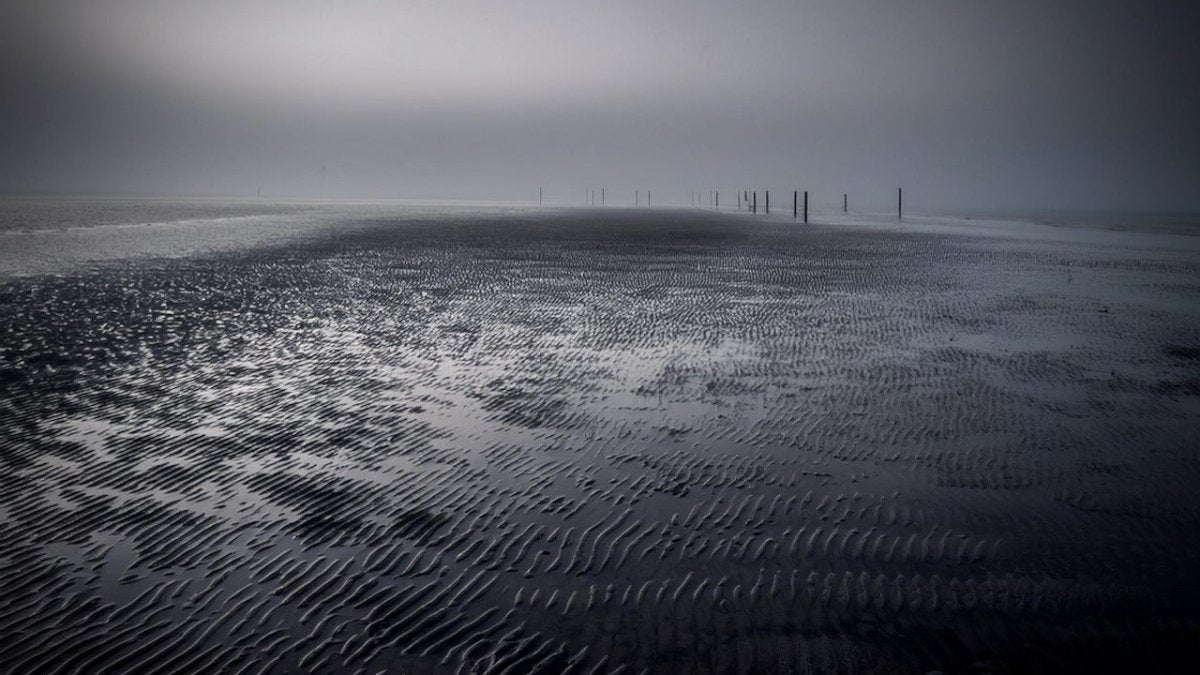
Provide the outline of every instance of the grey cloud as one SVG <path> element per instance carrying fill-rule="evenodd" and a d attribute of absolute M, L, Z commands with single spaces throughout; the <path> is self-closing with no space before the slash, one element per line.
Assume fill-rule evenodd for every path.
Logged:
<path fill-rule="evenodd" d="M 525 198 L 544 185 L 550 195 L 575 200 L 587 186 L 608 185 L 617 195 L 644 186 L 683 200 L 690 189 L 808 188 L 823 196 L 850 190 L 861 203 L 886 203 L 896 184 L 908 187 L 916 208 L 1058 207 L 1200 209 L 1200 57 L 1192 43 L 1200 28 L 1200 11 L 1192 3 L 923 1 L 743 2 L 167 2 L 53 0 L 4 8 L 4 100 L 0 105 L 0 191 L 36 190 L 252 194 L 259 186 L 274 194 L 299 196 Z"/>

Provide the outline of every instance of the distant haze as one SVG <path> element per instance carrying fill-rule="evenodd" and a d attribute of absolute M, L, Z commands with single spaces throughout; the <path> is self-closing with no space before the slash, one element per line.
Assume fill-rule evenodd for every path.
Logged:
<path fill-rule="evenodd" d="M 585 189 L 606 187 L 616 202 L 649 187 L 663 200 L 686 201 L 690 190 L 748 188 L 813 191 L 815 206 L 832 206 L 845 190 L 862 209 L 888 204 L 901 184 L 914 209 L 1055 208 L 1200 210 L 1200 12 L 1200 2 L 1075 0 L 603 1 L 167 0 L 17 0 L 0 7 L 0 192 L 51 191 L 186 195 L 255 195 L 282 197 L 536 199 L 539 185 L 550 200 L 581 203 Z"/>

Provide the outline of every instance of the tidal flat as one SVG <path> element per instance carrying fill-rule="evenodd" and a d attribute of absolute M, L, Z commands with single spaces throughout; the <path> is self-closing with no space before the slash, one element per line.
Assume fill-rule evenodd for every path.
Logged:
<path fill-rule="evenodd" d="M 264 213 L 233 209 L 180 224 L 0 234 L 8 250 L 0 294 L 0 668 L 11 673 L 231 672 L 681 673 L 1164 670 L 1200 657 L 1200 237 L 931 219 L 903 223 L 833 218 L 816 225 L 684 209 L 394 209 L 339 205 Z M 138 256 L 120 256 L 134 239 L 155 243 Z"/>

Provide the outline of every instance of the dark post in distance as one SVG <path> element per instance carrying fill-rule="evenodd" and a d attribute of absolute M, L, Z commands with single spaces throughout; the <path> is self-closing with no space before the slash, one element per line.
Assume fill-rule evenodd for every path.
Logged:
<path fill-rule="evenodd" d="M 898 188 L 898 220 L 902 220 L 903 202 L 903 197 L 902 188 Z"/>
<path fill-rule="evenodd" d="M 793 218 L 795 219 L 797 216 L 797 198 L 798 192 L 794 190 L 793 193 Z"/>

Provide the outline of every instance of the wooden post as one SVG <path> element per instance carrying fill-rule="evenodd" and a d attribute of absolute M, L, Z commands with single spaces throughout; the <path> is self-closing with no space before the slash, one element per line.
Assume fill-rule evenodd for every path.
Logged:
<path fill-rule="evenodd" d="M 740 212 L 741 208 L 742 202 L 741 196 L 741 193 L 742 192 L 738 191 L 737 196 L 737 208 Z"/>
<path fill-rule="evenodd" d="M 650 207 L 651 205 L 651 190 L 647 190 L 647 206 Z"/>
<path fill-rule="evenodd" d="M 606 188 L 602 188 L 601 193 L 601 205 L 603 206 L 605 203 Z"/>
<path fill-rule="evenodd" d="M 848 205 L 848 197 L 846 193 L 844 193 L 843 196 L 843 214 L 847 213 Z"/>
<path fill-rule="evenodd" d="M 795 219 L 797 216 L 797 191 L 793 190 L 793 218 Z"/>
<path fill-rule="evenodd" d="M 769 208 L 770 204 L 769 195 L 769 190 L 765 190 L 765 214 L 769 214 Z"/>
<path fill-rule="evenodd" d="M 803 221 L 806 225 L 808 222 L 808 191 L 804 191 L 803 212 Z"/>
<path fill-rule="evenodd" d="M 714 192 L 715 202 L 715 206 L 718 210 L 719 208 L 719 191 L 715 191 L 717 192 Z"/>
<path fill-rule="evenodd" d="M 757 191 L 754 191 L 753 196 L 753 200 L 752 213 L 757 213 Z"/>
<path fill-rule="evenodd" d="M 903 204 L 903 199 L 902 188 L 898 188 L 898 220 L 902 220 Z"/>
<path fill-rule="evenodd" d="M 543 201 L 543 188 L 539 186 L 539 205 L 542 205 Z"/>

